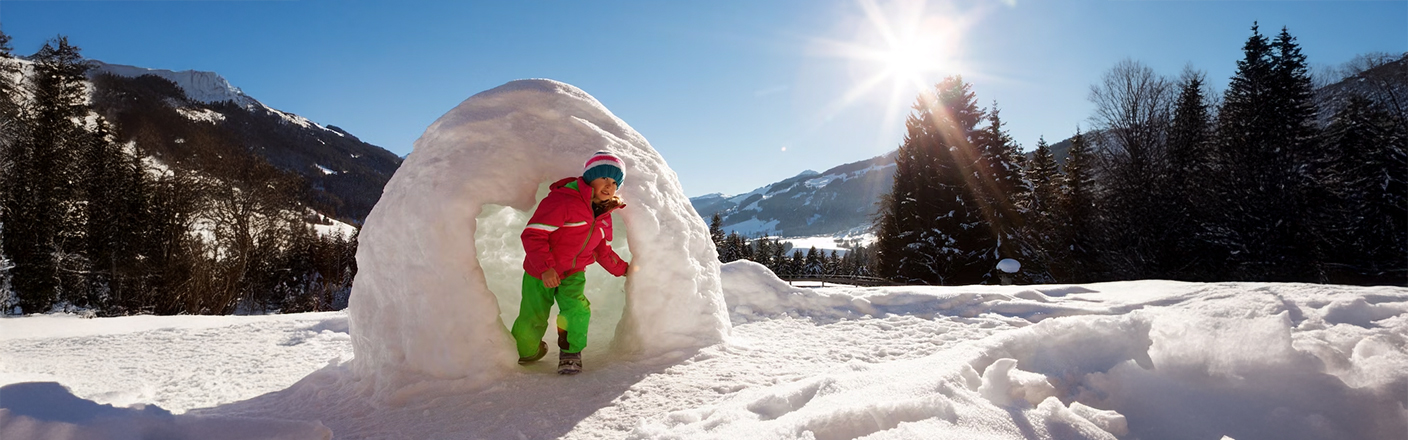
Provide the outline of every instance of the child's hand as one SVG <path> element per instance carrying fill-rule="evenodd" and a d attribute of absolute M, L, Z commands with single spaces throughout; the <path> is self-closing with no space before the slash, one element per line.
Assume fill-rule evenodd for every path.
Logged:
<path fill-rule="evenodd" d="M 545 287 L 550 288 L 557 288 L 560 284 L 560 277 L 557 271 L 550 267 L 548 270 L 541 274 L 540 279 L 544 284 Z"/>

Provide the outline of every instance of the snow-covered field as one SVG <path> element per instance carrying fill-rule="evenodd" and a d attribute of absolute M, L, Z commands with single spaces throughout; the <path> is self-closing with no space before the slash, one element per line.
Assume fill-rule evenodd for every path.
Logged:
<path fill-rule="evenodd" d="M 84 319 L 73 316 L 30 316 L 0 321 L 0 438 L 278 438 L 818 438 L 1070 438 L 1401 439 L 1408 430 L 1408 289 L 1292 284 L 1129 282 L 1065 286 L 886 287 L 792 288 L 752 263 L 726 264 L 722 278 L 733 325 L 727 343 L 653 359 L 624 359 L 605 352 L 588 353 L 584 374 L 559 377 L 548 363 L 535 364 L 493 383 L 424 379 L 384 400 L 373 399 L 344 363 L 352 356 L 346 313 L 225 317 L 135 317 Z"/>
<path fill-rule="evenodd" d="M 1408 289 L 1293 284 L 1130 282 L 1083 285 L 931 287 L 793 287 L 754 262 L 719 263 L 707 230 L 666 163 L 644 138 L 579 88 L 549 80 L 522 80 L 471 97 L 431 125 L 389 183 L 359 234 L 358 273 L 348 312 L 274 316 L 97 318 L 34 316 L 0 319 L 0 439 L 695 439 L 1358 439 L 1403 440 L 1408 432 Z M 586 292 L 594 313 L 581 375 L 559 377 L 550 361 L 521 367 L 504 323 L 516 316 L 524 253 L 517 238 L 545 183 L 580 172 L 579 162 L 602 149 L 621 157 L 628 168 L 620 193 L 630 207 L 613 213 L 616 250 L 633 263 L 624 280 L 589 268 Z"/>

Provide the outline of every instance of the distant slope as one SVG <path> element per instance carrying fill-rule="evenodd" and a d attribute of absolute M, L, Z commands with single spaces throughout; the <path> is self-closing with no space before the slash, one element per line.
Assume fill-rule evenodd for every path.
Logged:
<path fill-rule="evenodd" d="M 730 196 L 714 194 L 692 198 L 691 202 L 697 212 L 707 221 L 717 212 L 723 217 L 723 229 L 750 236 L 762 234 L 791 237 L 857 234 L 867 232 L 880 195 L 889 191 L 894 171 L 894 152 L 879 157 L 838 166 L 821 173 L 809 170 L 798 175 L 757 189 L 745 194 Z"/>
<path fill-rule="evenodd" d="M 1326 126 L 1336 113 L 1344 107 L 1351 95 L 1359 95 L 1377 102 L 1394 114 L 1402 118 L 1408 115 L 1408 53 L 1394 61 L 1368 69 L 1318 89 L 1315 94 L 1319 112 L 1319 122 Z"/>
<path fill-rule="evenodd" d="M 308 186 L 303 201 L 320 212 L 354 224 L 360 224 L 380 197 L 381 190 L 403 159 L 380 147 L 366 143 L 338 127 L 321 125 L 299 116 L 272 108 L 247 95 L 214 72 L 183 71 L 179 72 L 101 63 L 89 73 L 94 85 L 93 108 L 114 124 L 120 142 L 132 142 L 144 152 L 166 162 L 196 169 L 220 166 L 219 157 L 226 154 L 254 154 L 281 169 L 301 177 Z"/>

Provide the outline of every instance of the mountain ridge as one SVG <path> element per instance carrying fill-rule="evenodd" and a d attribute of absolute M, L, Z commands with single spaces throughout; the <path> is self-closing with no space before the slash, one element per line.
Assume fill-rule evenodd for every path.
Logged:
<path fill-rule="evenodd" d="M 271 107 L 248 95 L 215 72 L 152 69 L 89 60 L 94 67 L 88 74 L 92 87 L 93 109 L 114 124 L 116 135 L 121 143 L 131 142 L 145 154 L 167 163 L 197 170 L 223 166 L 219 157 L 229 154 L 248 154 L 261 159 L 305 182 L 300 199 L 317 211 L 351 224 L 360 224 L 380 197 L 381 191 L 403 159 L 378 146 L 366 143 L 340 127 L 320 124 L 298 115 Z"/>
<path fill-rule="evenodd" d="M 893 174 L 895 152 L 837 166 L 822 172 L 807 170 L 792 177 L 760 187 L 750 192 L 731 196 L 718 193 L 689 198 L 697 212 L 708 221 L 716 212 L 722 217 L 724 232 L 737 232 L 744 235 L 769 235 L 791 237 L 829 235 L 847 236 L 864 234 L 868 229 L 868 219 L 880 194 L 888 190 Z"/>

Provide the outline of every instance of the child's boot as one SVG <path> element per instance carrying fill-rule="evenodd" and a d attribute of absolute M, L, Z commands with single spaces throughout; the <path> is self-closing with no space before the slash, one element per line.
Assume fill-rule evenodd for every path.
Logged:
<path fill-rule="evenodd" d="M 548 350 L 547 345 L 544 341 L 540 341 L 538 352 L 534 355 L 526 357 L 520 357 L 518 361 L 519 365 L 525 365 L 536 361 L 544 357 Z"/>
<path fill-rule="evenodd" d="M 573 353 L 561 352 L 559 361 L 558 374 L 571 375 L 581 372 L 582 368 L 581 353 Z"/>

